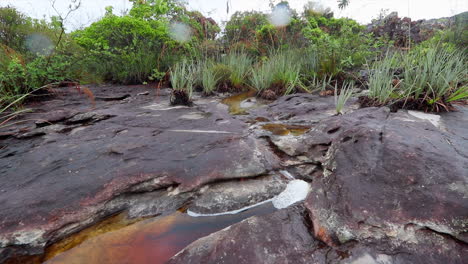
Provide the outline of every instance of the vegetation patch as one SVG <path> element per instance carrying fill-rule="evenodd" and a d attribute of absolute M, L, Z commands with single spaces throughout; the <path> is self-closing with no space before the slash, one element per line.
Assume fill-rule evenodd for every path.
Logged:
<path fill-rule="evenodd" d="M 450 50 L 444 47 L 438 45 L 430 48 L 417 48 L 405 53 L 398 53 L 388 54 L 385 58 L 380 61 L 376 62 L 370 72 L 371 72 L 368 84 L 369 88 L 369 95 L 360 99 L 361 106 L 376 106 L 389 105 L 393 111 L 400 109 L 422 110 L 428 112 L 437 112 L 453 110 L 452 102 L 468 100 L 468 90 L 467 81 L 468 71 L 466 67 L 466 56 L 462 51 L 456 50 Z"/>

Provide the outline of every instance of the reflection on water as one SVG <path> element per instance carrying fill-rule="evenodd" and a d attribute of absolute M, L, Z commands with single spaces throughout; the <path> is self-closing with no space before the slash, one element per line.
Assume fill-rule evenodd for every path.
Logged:
<path fill-rule="evenodd" d="M 295 136 L 299 136 L 304 134 L 310 130 L 310 127 L 306 126 L 293 125 L 275 124 L 265 124 L 267 125 L 262 125 L 262 129 L 269 131 L 274 135 L 283 136 L 291 135 Z"/>
<path fill-rule="evenodd" d="M 250 90 L 246 92 L 245 92 L 226 98 L 222 100 L 222 103 L 228 105 L 230 114 L 235 115 L 242 115 L 247 114 L 246 109 L 242 107 L 241 108 L 241 103 L 245 100 L 253 97 L 257 94 L 255 90 Z"/>
<path fill-rule="evenodd" d="M 114 220 L 108 221 L 110 228 L 102 224 L 98 227 L 105 230 L 114 230 L 102 234 L 94 233 L 98 235 L 89 238 L 73 248 L 58 255 L 46 262 L 47 263 L 88 264 L 117 263 L 136 263 L 140 264 L 149 263 L 155 264 L 160 263 L 164 263 L 181 250 L 194 241 L 252 216 L 269 214 L 275 211 L 271 203 L 268 203 L 241 213 L 234 215 L 230 215 L 211 217 L 203 217 L 193 218 L 182 212 L 177 212 L 170 215 L 145 220 L 132 224 L 128 225 L 128 221 L 122 215 L 117 217 L 117 222 Z M 115 227 L 120 225 L 117 223 L 121 221 L 121 228 L 116 230 Z M 75 237 L 80 237 L 80 234 L 71 237 L 71 241 Z M 54 253 L 60 253 L 58 247 Z"/>

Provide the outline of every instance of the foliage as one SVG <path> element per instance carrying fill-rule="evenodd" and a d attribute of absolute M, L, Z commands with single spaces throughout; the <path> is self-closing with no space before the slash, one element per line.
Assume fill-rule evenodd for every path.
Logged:
<path fill-rule="evenodd" d="M 215 90 L 217 86 L 219 79 L 219 78 L 216 74 L 214 67 L 214 62 L 212 61 L 207 61 L 202 64 L 201 73 L 203 91 L 205 95 L 209 95 L 213 93 Z"/>
<path fill-rule="evenodd" d="M 260 93 L 261 92 L 270 88 L 273 83 L 274 77 L 273 71 L 272 71 L 271 67 L 272 67 L 270 63 L 263 63 L 252 70 L 250 81 L 251 86 Z"/>
<path fill-rule="evenodd" d="M 334 97 L 336 112 L 338 114 L 343 114 L 343 110 L 346 103 L 353 95 L 353 88 L 354 84 L 350 82 L 351 83 L 344 83 L 338 96 L 338 88 L 337 84 L 335 84 L 335 88 Z"/>
<path fill-rule="evenodd" d="M 355 68 L 364 64 L 368 58 L 372 56 L 373 54 L 370 48 L 372 44 L 373 38 L 364 32 L 364 28 L 355 21 L 350 19 L 344 18 L 336 19 L 332 17 L 328 18 L 319 14 L 313 13 L 306 16 L 307 26 L 302 29 L 303 35 L 307 38 L 317 54 L 320 54 L 318 71 L 320 75 L 326 75 L 335 76 L 345 70 Z"/>
<path fill-rule="evenodd" d="M 464 100 L 468 99 L 468 95 L 466 86 L 468 74 L 466 63 L 467 59 L 465 54 L 457 49 L 453 51 L 441 46 L 436 46 L 428 48 L 419 47 L 405 54 L 400 55 L 398 54 L 389 55 L 381 61 L 375 63 L 369 79 L 369 97 L 375 100 L 380 104 L 398 103 L 404 100 L 404 104 L 400 107 L 407 107 L 420 108 L 427 111 L 436 111 L 449 110 L 449 103 L 456 100 Z M 399 76 L 394 73 L 397 65 L 402 73 Z"/>
<path fill-rule="evenodd" d="M 26 95 L 36 88 L 48 83 L 77 78 L 79 66 L 73 63 L 77 57 L 78 50 L 73 41 L 67 36 L 61 34 L 62 30 L 59 18 L 53 17 L 51 23 L 44 20 L 34 20 L 25 16 L 12 7 L 0 8 L 0 54 L 0 105 L 6 105 L 12 102 L 19 104 L 23 100 L 16 100 L 20 98 L 24 99 Z"/>
<path fill-rule="evenodd" d="M 269 24 L 267 15 L 263 13 L 254 11 L 248 12 L 237 12 L 233 14 L 228 22 L 226 23 L 224 35 L 224 40 L 228 45 L 233 44 L 239 42 L 253 42 L 256 37 L 257 31 L 266 25 Z"/>
<path fill-rule="evenodd" d="M 229 79 L 229 80 L 234 87 L 240 87 L 244 84 L 252 66 L 252 58 L 245 53 L 241 52 L 235 52 L 233 51 L 228 54 L 222 58 L 221 62 L 229 68 L 231 73 Z"/>
<path fill-rule="evenodd" d="M 185 60 L 179 63 L 172 67 L 170 74 L 171 78 L 172 89 L 180 91 L 185 91 L 190 99 L 193 93 L 193 87 L 195 80 L 195 73 L 196 69 L 194 65 L 189 63 Z"/>
<path fill-rule="evenodd" d="M 394 93 L 395 87 L 393 84 L 394 74 L 393 68 L 398 64 L 398 58 L 399 54 L 395 53 L 393 54 L 388 54 L 382 61 L 378 61 L 374 63 L 372 69 L 369 69 L 370 74 L 368 83 L 369 93 L 369 97 L 375 99 L 378 103 L 383 104 L 388 103 Z"/>
<path fill-rule="evenodd" d="M 339 0 L 338 2 L 338 6 L 340 9 L 344 9 L 345 8 L 349 5 L 349 0 Z"/>
<path fill-rule="evenodd" d="M 264 90 L 274 88 L 276 93 L 282 94 L 289 94 L 295 91 L 297 87 L 302 87 L 301 78 L 301 72 L 303 68 L 305 60 L 301 60 L 301 53 L 296 50 L 284 52 L 282 51 L 272 53 L 269 58 L 255 68 L 252 72 L 251 80 L 250 82 L 253 88 L 260 92 Z"/>
<path fill-rule="evenodd" d="M 0 43 L 13 49 L 19 52 L 23 52 L 26 50 L 24 45 L 28 32 L 31 27 L 31 21 L 23 14 L 19 12 L 13 7 L 0 7 Z"/>
<path fill-rule="evenodd" d="M 198 46 L 207 39 L 213 39 L 219 29 L 215 22 L 207 19 L 197 12 L 189 12 L 178 1 L 166 0 L 151 0 L 147 1 L 134 1 L 133 7 L 127 16 L 115 16 L 109 9 L 105 17 L 82 30 L 73 33 L 74 39 L 86 50 L 86 61 L 87 71 L 96 73 L 106 81 L 129 84 L 134 83 L 142 83 L 155 77 L 154 73 L 166 72 L 169 68 L 183 57 L 190 57 L 196 55 Z M 172 19 L 190 27 L 192 38 L 187 42 L 178 42 L 170 37 L 170 25 Z"/>
<path fill-rule="evenodd" d="M 301 54 L 293 49 L 292 51 L 282 52 L 275 54 L 270 58 L 269 62 L 271 70 L 273 74 L 273 82 L 281 87 L 285 89 L 284 94 L 289 94 L 293 92 L 296 87 L 300 85 L 300 76 L 302 68 L 302 63 Z"/>
<path fill-rule="evenodd" d="M 230 67 L 224 64 L 220 63 L 214 63 L 214 66 L 213 64 L 212 69 L 216 79 L 218 80 L 218 83 L 222 83 L 224 84 L 230 81 L 231 75 L 232 75 L 232 71 Z"/>
<path fill-rule="evenodd" d="M 467 80 L 468 71 L 466 67 L 466 59 L 460 51 L 448 51 L 443 48 L 435 47 L 428 49 L 417 49 L 410 53 L 404 57 L 405 68 L 402 86 L 403 92 L 407 98 L 411 97 L 415 99 L 423 98 L 428 104 L 432 106 L 432 110 L 436 109 L 440 106 L 444 107 L 444 102 L 451 97 L 453 93 L 457 93 L 459 84 Z M 462 98 L 459 99 L 468 99 L 468 97 Z"/>

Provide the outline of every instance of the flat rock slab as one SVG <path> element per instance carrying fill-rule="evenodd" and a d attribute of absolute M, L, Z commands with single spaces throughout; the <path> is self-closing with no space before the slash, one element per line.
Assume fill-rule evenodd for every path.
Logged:
<path fill-rule="evenodd" d="M 200 101 L 200 105 L 190 108 L 169 106 L 167 96 L 155 96 L 156 91 L 143 87 L 112 87 L 112 92 L 119 94 L 149 92 L 150 96 L 137 96 L 128 98 L 124 101 L 112 101 L 98 102 L 95 109 L 91 109 L 87 97 L 72 90 L 65 90 L 62 96 L 53 100 L 33 105 L 36 110 L 31 119 L 45 119 L 50 111 L 64 111 L 72 106 L 76 114 L 65 119 L 53 129 L 37 128 L 33 121 L 21 124 L 30 129 L 19 138 L 8 138 L 1 141 L 0 158 L 0 246 L 28 245 L 41 247 L 52 237 L 56 237 L 55 231 L 84 221 L 89 222 L 100 214 L 107 202 L 129 194 L 147 192 L 171 187 L 183 192 L 194 190 L 210 182 L 260 176 L 278 167 L 278 159 L 263 141 L 244 134 L 247 124 L 232 118 L 225 109 L 220 109 L 218 103 Z M 104 87 L 94 87 L 93 92 L 99 93 Z M 221 124 L 219 120 L 229 120 Z"/>
<path fill-rule="evenodd" d="M 391 114 L 387 108 L 356 109 L 354 101 L 350 100 L 344 115 L 336 116 L 332 97 L 297 94 L 283 97 L 270 104 L 249 109 L 246 115 L 232 116 L 218 98 L 196 98 L 194 107 L 169 106 L 168 91 L 142 86 L 92 87 L 92 92 L 111 98 L 132 95 L 122 100 L 108 100 L 93 102 L 74 88 L 65 88 L 60 96 L 49 101 L 30 105 L 35 111 L 24 116 L 19 125 L 0 130 L 0 263 L 14 255 L 40 254 L 45 246 L 117 212 L 127 211 L 130 217 L 143 217 L 164 214 L 183 207 L 200 214 L 214 214 L 239 209 L 271 198 L 281 192 L 289 180 L 300 178 L 310 182 L 311 189 L 306 201 L 268 216 L 254 217 L 194 242 L 172 259 L 170 263 L 460 263 L 468 258 L 468 108 L 436 116 L 404 111 Z M 281 133 L 265 128 L 284 127 Z M 49 120 L 38 124 L 37 120 Z M 132 96 L 143 93 L 147 96 Z"/>

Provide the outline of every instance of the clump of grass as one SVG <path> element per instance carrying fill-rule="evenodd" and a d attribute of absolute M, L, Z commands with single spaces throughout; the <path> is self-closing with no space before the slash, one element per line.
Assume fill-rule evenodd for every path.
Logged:
<path fill-rule="evenodd" d="M 250 56 L 243 52 L 231 52 L 222 58 L 222 63 L 227 66 L 231 70 L 230 74 L 229 79 L 233 87 L 239 89 L 243 85 L 244 85 L 252 67 L 253 60 Z"/>
<path fill-rule="evenodd" d="M 280 52 L 274 55 L 270 59 L 271 69 L 274 75 L 273 82 L 280 85 L 283 90 L 285 95 L 292 93 L 295 89 L 300 83 L 300 79 L 302 63 L 298 53 L 294 51 L 289 51 L 287 52 Z"/>
<path fill-rule="evenodd" d="M 344 83 L 341 89 L 340 88 L 340 93 L 338 96 L 338 86 L 336 83 L 335 87 L 334 98 L 336 110 L 337 115 L 342 114 L 343 114 L 343 111 L 344 107 L 349 99 L 353 96 L 353 91 L 354 83 L 350 82 L 348 83 Z"/>
<path fill-rule="evenodd" d="M 195 77 L 196 69 L 195 65 L 191 64 L 186 61 L 176 64 L 171 70 L 171 75 L 170 77 L 173 90 L 171 95 L 170 102 L 173 105 L 192 105 L 193 86 L 195 82 Z"/>
<path fill-rule="evenodd" d="M 302 73 L 308 76 L 315 76 L 316 74 L 319 69 L 319 58 L 317 50 L 314 48 L 309 48 L 305 50 L 298 52 L 299 56 L 298 61 L 301 63 L 302 67 Z"/>
<path fill-rule="evenodd" d="M 322 77 L 322 79 L 316 76 L 314 76 L 309 82 L 309 84 L 310 90 L 315 91 L 322 91 L 320 92 L 326 91 L 327 88 L 331 86 L 332 76 L 327 77 L 327 76 Z"/>
<path fill-rule="evenodd" d="M 299 57 L 299 53 L 294 51 L 290 51 L 286 52 L 280 52 L 274 53 L 266 60 L 252 71 L 251 81 L 251 85 L 261 94 L 268 90 L 268 96 L 261 96 L 264 97 L 268 97 L 268 99 L 273 99 L 279 96 L 294 93 L 298 87 L 304 88 L 301 81 L 302 60 Z"/>
<path fill-rule="evenodd" d="M 372 69 L 368 83 L 369 89 L 368 99 L 365 105 L 391 105 L 392 110 L 396 111 L 399 108 L 439 112 L 452 110 L 451 102 L 468 99 L 467 81 L 468 71 L 466 67 L 466 56 L 463 52 L 455 50 L 451 51 L 439 46 L 416 49 L 401 55 L 397 54 L 387 55 L 384 59 L 375 63 Z M 394 71 L 396 67 L 400 68 L 403 73 L 399 76 L 395 76 Z"/>
<path fill-rule="evenodd" d="M 217 84 L 220 78 L 217 75 L 215 71 L 213 62 L 211 61 L 206 61 L 201 68 L 201 74 L 200 74 L 202 81 L 201 81 L 203 89 L 203 93 L 206 95 L 210 95 L 213 94 L 217 86 Z"/>
<path fill-rule="evenodd" d="M 274 79 L 274 74 L 271 68 L 271 64 L 267 63 L 263 63 L 257 67 L 252 70 L 251 78 L 250 79 L 250 83 L 253 88 L 258 91 L 259 94 L 268 89 L 272 86 Z"/>
<path fill-rule="evenodd" d="M 396 86 L 393 85 L 394 76 L 393 71 L 394 66 L 397 62 L 399 55 L 395 53 L 393 54 L 387 54 L 384 60 L 374 63 L 372 69 L 369 69 L 370 74 L 368 82 L 369 92 L 369 97 L 377 102 L 382 105 L 388 103 L 394 93 Z"/>
<path fill-rule="evenodd" d="M 461 100 L 468 99 L 466 91 L 466 87 L 457 87 L 460 83 L 465 82 L 468 74 L 465 56 L 459 51 L 449 51 L 446 49 L 437 47 L 424 50 L 418 50 L 405 56 L 405 66 L 403 88 L 407 100 L 423 100 L 428 106 L 430 111 L 439 111 L 442 109 L 448 110 L 447 104 L 455 100 Z"/>

